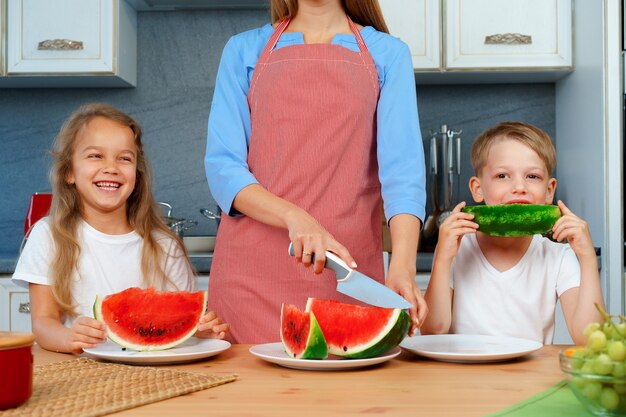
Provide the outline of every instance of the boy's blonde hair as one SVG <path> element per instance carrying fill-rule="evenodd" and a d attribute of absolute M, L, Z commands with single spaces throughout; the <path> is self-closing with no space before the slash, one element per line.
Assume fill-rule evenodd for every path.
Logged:
<path fill-rule="evenodd" d="M 341 3 L 344 10 L 352 21 L 363 26 L 373 26 L 378 32 L 390 33 L 384 19 L 378 0 L 342 0 Z M 284 18 L 288 17 L 292 18 L 296 16 L 298 11 L 298 0 L 270 0 L 270 11 L 273 24 L 280 21 Z"/>
<path fill-rule="evenodd" d="M 552 175 L 553 171 L 556 166 L 556 152 L 550 136 L 546 132 L 539 128 L 528 123 L 511 121 L 504 121 L 482 132 L 477 138 L 472 147 L 471 154 L 471 163 L 476 175 L 479 175 L 487 160 L 488 154 L 492 146 L 499 141 L 505 139 L 509 139 L 516 140 L 524 144 L 536 152 L 547 168 L 549 175 Z"/>
<path fill-rule="evenodd" d="M 129 224 L 143 239 L 141 266 L 144 282 L 149 286 L 164 287 L 166 283 L 171 282 L 163 270 L 161 261 L 166 253 L 157 241 L 166 236 L 177 241 L 186 258 L 187 254 L 180 238 L 169 229 L 164 222 L 151 191 L 151 173 L 143 150 L 141 129 L 138 123 L 128 115 L 109 105 L 100 103 L 89 103 L 78 108 L 63 125 L 55 139 L 52 152 L 53 162 L 50 173 L 53 195 L 49 218 L 55 251 L 52 258 L 50 274 L 53 295 L 63 314 L 76 315 L 75 307 L 71 295 L 72 279 L 78 260 L 81 248 L 76 236 L 77 227 L 82 219 L 80 196 L 75 186 L 67 181 L 72 172 L 72 160 L 77 134 L 92 118 L 101 117 L 114 121 L 131 129 L 134 135 L 137 152 L 136 185 L 126 203 L 126 213 Z"/>

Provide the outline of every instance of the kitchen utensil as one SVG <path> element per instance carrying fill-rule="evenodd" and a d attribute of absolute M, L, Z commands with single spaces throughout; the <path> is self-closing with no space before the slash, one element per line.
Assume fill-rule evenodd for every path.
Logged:
<path fill-rule="evenodd" d="M 407 300 L 389 288 L 381 284 L 369 277 L 357 271 L 352 269 L 342 260 L 336 255 L 331 252 L 325 251 L 326 259 L 325 267 L 331 269 L 336 273 L 337 281 L 337 291 L 356 299 L 372 305 L 388 308 L 399 308 L 406 309 L 414 307 Z M 293 243 L 289 244 L 289 255 L 294 256 Z"/>
<path fill-rule="evenodd" d="M 0 410 L 4 410 L 16 407 L 27 401 L 30 397 L 32 393 L 33 369 L 33 361 L 32 348 L 35 338 L 32 333 L 0 332 L 0 368 L 2 375 L 0 379 Z"/>
<path fill-rule="evenodd" d="M 166 208 L 167 212 L 164 218 L 164 220 L 169 228 L 176 233 L 179 237 L 183 238 L 185 231 L 186 231 L 196 226 L 198 223 L 198 221 L 172 217 L 172 207 L 169 203 L 163 202 L 158 202 L 157 204 Z"/>

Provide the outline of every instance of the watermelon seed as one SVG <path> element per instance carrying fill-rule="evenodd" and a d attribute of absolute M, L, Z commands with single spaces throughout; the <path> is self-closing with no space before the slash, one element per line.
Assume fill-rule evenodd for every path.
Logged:
<path fill-rule="evenodd" d="M 346 351 L 348 350 L 347 346 L 343 346 L 343 350 Z"/>

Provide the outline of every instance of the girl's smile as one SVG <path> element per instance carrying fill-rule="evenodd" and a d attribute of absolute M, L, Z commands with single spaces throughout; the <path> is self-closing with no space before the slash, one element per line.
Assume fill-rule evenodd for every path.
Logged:
<path fill-rule="evenodd" d="M 120 216 L 124 219 L 123 224 L 127 226 L 126 213 L 126 204 L 128 199 L 135 187 L 137 163 L 137 149 L 133 132 L 130 128 L 107 118 L 97 117 L 91 120 L 78 132 L 72 158 L 72 173 L 67 180 L 75 185 L 81 198 L 81 203 L 85 220 L 91 224 L 100 223 L 104 216 L 109 219 L 109 215 Z"/>

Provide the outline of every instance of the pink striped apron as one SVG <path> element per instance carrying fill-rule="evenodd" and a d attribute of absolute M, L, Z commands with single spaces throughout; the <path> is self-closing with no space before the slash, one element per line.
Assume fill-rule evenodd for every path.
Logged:
<path fill-rule="evenodd" d="M 277 27 L 261 54 L 254 71 L 248 96 L 251 119 L 251 135 L 248 158 L 249 168 L 261 185 L 274 194 L 295 204 L 307 211 L 340 242 L 348 248 L 359 266 L 358 270 L 384 283 L 382 255 L 380 211 L 380 187 L 376 151 L 376 112 L 379 89 L 376 67 L 353 21 L 348 22 L 356 37 L 360 53 L 335 44 L 302 44 L 273 49 L 290 20 L 283 20 Z M 224 216 L 220 225 L 209 282 L 209 307 L 231 326 L 230 340 L 236 343 L 262 343 L 279 341 L 281 303 L 289 303 L 304 309 L 307 297 L 357 302 L 337 292 L 334 272 L 326 270 L 320 275 L 314 275 L 311 268 L 305 268 L 288 255 L 289 238 L 287 230 L 268 226 L 246 216 L 236 217 Z"/>

